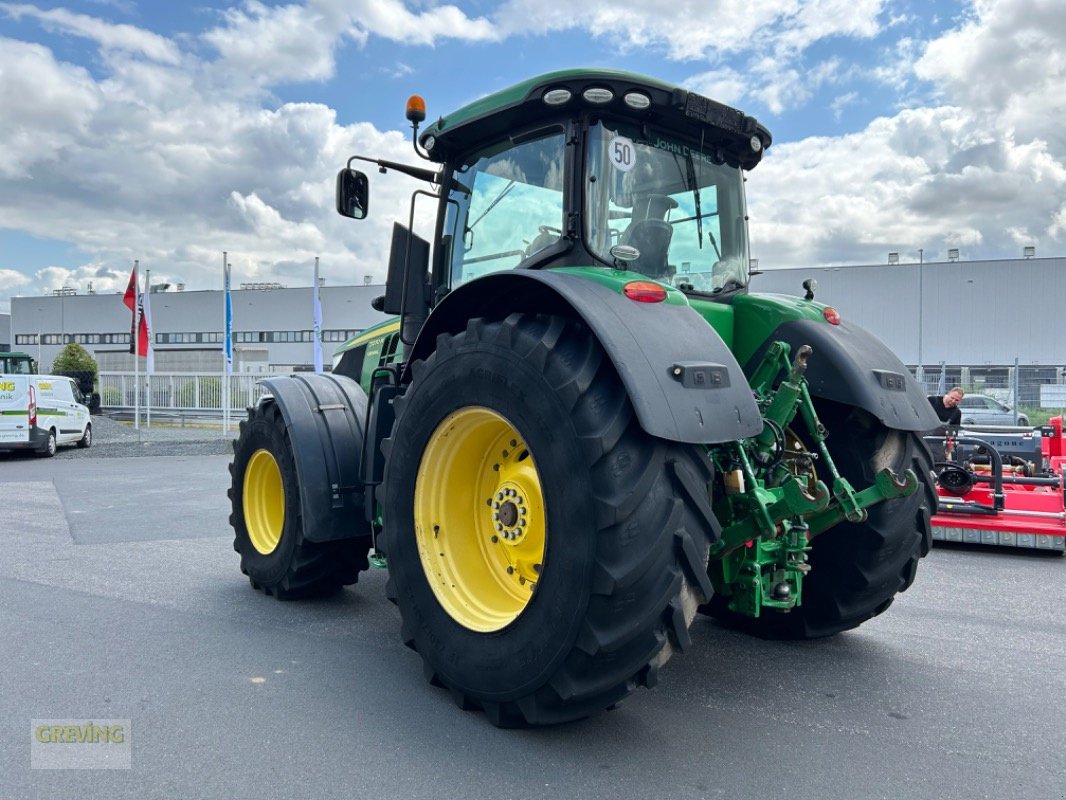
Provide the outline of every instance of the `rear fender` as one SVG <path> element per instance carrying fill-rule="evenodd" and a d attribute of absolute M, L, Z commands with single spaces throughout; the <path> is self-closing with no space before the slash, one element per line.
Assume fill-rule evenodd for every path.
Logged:
<path fill-rule="evenodd" d="M 793 355 L 802 344 L 811 345 L 813 352 L 807 364 L 806 377 L 811 396 L 862 408 L 877 418 L 888 428 L 909 431 L 929 431 L 941 424 L 922 390 L 896 355 L 878 339 L 862 328 L 844 321 L 835 326 L 812 320 L 791 320 L 778 326 L 747 362 L 746 371 L 750 374 L 756 369 L 770 342 L 783 341 L 789 344 Z"/>
<path fill-rule="evenodd" d="M 763 422 L 746 378 L 732 353 L 715 330 L 687 304 L 634 302 L 609 286 L 575 275 L 545 270 L 516 270 L 487 275 L 457 287 L 434 308 L 415 342 L 407 365 L 431 355 L 440 334 L 462 332 L 470 318 L 502 319 L 512 313 L 547 313 L 581 319 L 601 343 L 623 382 L 642 428 L 651 435 L 671 441 L 710 444 L 732 441 L 760 433 Z M 406 369 L 402 380 L 411 380 Z"/>
<path fill-rule="evenodd" d="M 266 379 L 261 382 L 270 394 L 259 402 L 275 402 L 281 412 L 291 443 L 300 491 L 304 535 L 308 540 L 318 542 L 371 535 L 363 513 L 364 497 L 359 472 L 367 410 L 367 396 L 358 383 L 344 376 L 312 373 Z"/>

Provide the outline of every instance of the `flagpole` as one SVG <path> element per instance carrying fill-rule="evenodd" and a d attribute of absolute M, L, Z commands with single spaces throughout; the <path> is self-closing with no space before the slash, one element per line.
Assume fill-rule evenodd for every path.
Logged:
<path fill-rule="evenodd" d="M 151 332 L 149 329 L 145 358 L 146 356 L 146 427 L 150 428 L 151 416 L 151 374 L 149 370 L 148 353 L 151 347 Z M 146 293 L 150 291 L 150 268 L 145 272 L 145 280 L 144 284 Z M 141 308 L 142 318 L 144 313 L 142 304 Z M 140 328 L 138 326 L 138 342 Z"/>
<path fill-rule="evenodd" d="M 229 391 L 230 353 L 231 343 L 229 338 L 230 334 L 229 305 L 229 276 L 228 255 L 227 251 L 223 251 L 223 315 L 224 319 L 223 340 L 223 367 L 222 371 L 223 389 L 222 393 L 223 413 L 223 433 L 227 434 L 229 430 Z"/>
<path fill-rule="evenodd" d="M 135 278 L 134 283 L 134 306 L 133 315 L 134 323 L 131 338 L 132 350 L 134 357 L 135 415 L 135 429 L 140 431 L 139 380 L 138 348 L 140 299 L 138 295 L 139 287 L 137 279 L 139 260 L 135 258 L 134 263 Z"/>
<path fill-rule="evenodd" d="M 319 257 L 315 256 L 313 298 L 313 363 L 315 372 L 320 374 L 323 370 L 323 365 L 321 335 L 322 320 L 320 296 L 319 265 Z"/>

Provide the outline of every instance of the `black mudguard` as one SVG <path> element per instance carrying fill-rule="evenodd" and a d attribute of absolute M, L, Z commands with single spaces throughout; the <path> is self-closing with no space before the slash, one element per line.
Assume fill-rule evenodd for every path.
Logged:
<path fill-rule="evenodd" d="M 910 431 L 928 431 L 940 424 L 923 391 L 897 356 L 878 339 L 862 328 L 844 321 L 835 326 L 809 320 L 794 320 L 781 324 L 759 349 L 745 367 L 749 375 L 756 369 L 770 341 L 783 341 L 789 344 L 793 355 L 802 344 L 811 345 L 813 352 L 808 362 L 806 375 L 811 395 L 865 409 L 889 428 Z"/>
<path fill-rule="evenodd" d="M 292 447 L 301 497 L 304 535 L 308 540 L 319 542 L 371 535 L 363 512 L 364 496 L 359 474 L 368 398 L 358 383 L 344 376 L 310 373 L 266 379 L 262 381 L 281 411 Z"/>
<path fill-rule="evenodd" d="M 621 378 L 643 430 L 654 436 L 677 442 L 709 444 L 732 441 L 758 434 L 764 425 L 747 380 L 731 351 L 712 327 L 688 305 L 635 302 L 607 286 L 566 273 L 532 270 L 516 270 L 491 274 L 463 284 L 448 295 L 434 308 L 412 349 L 407 364 L 427 357 L 435 348 L 438 334 L 464 331 L 468 320 L 475 317 L 501 319 L 512 313 L 546 313 L 581 318 L 600 342 Z"/>

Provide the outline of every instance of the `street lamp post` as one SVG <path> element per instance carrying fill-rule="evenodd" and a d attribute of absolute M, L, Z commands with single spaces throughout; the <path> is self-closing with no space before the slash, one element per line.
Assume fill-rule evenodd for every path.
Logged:
<path fill-rule="evenodd" d="M 38 336 L 38 351 L 37 368 L 39 373 L 41 371 L 42 363 L 42 341 L 43 335 L 42 331 L 43 327 L 41 317 L 43 313 L 43 308 L 39 307 L 37 308 Z"/>

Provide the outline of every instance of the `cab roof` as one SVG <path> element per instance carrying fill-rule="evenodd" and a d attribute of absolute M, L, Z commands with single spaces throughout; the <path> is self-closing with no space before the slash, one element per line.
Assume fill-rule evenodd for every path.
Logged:
<path fill-rule="evenodd" d="M 573 114 L 581 110 L 615 113 L 638 121 L 642 119 L 683 136 L 702 139 L 710 146 L 722 147 L 728 159 L 749 170 L 758 164 L 764 150 L 773 142 L 770 132 L 753 118 L 735 109 L 679 87 L 649 77 L 623 71 L 597 68 L 555 71 L 531 78 L 486 96 L 436 120 L 421 133 L 420 142 L 433 160 L 442 163 L 461 155 L 480 145 L 535 124 L 561 112 Z M 592 102 L 586 100 L 584 94 L 589 89 L 608 89 L 612 95 L 610 101 Z M 624 99 L 632 93 L 643 94 L 650 102 L 647 108 L 639 109 L 629 106 Z M 549 105 L 544 95 L 555 90 L 566 90 L 571 94 L 565 102 Z M 758 139 L 758 148 L 751 146 L 754 139 Z"/>

